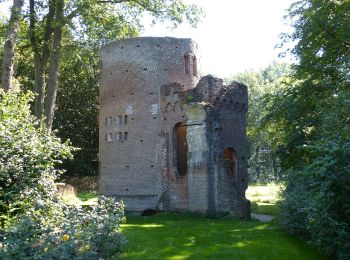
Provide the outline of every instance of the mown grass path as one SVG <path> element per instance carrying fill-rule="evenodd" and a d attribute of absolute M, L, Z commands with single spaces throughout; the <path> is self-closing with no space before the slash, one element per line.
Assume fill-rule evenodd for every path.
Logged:
<path fill-rule="evenodd" d="M 159 215 L 148 217 L 139 217 L 131 216 L 127 218 L 127 224 L 122 224 L 122 229 L 129 242 L 127 246 L 126 251 L 122 256 L 122 259 L 308 259 L 326 259 L 311 248 L 301 241 L 288 235 L 278 223 L 263 223 L 255 221 L 244 221 L 228 219 L 211 219 L 197 216 L 182 214 L 159 214 Z"/>

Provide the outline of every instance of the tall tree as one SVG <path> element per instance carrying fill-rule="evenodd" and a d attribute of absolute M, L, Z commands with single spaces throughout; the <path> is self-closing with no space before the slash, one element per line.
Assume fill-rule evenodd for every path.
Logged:
<path fill-rule="evenodd" d="M 334 102 L 341 93 L 350 89 L 350 0 L 331 1 L 315 0 L 299 0 L 292 4 L 288 12 L 288 17 L 294 29 L 291 33 L 282 35 L 283 43 L 291 41 L 296 43 L 292 51 L 299 63 L 294 65 L 294 82 L 281 93 L 277 93 L 266 98 L 268 110 L 266 116 L 267 122 L 280 125 L 275 129 L 273 135 L 279 138 L 283 160 L 286 169 L 305 163 L 310 160 L 310 151 L 307 146 L 319 139 L 319 129 L 325 116 L 322 112 L 326 106 L 328 111 L 335 109 Z M 277 134 L 283 129 L 284 135 Z"/>
<path fill-rule="evenodd" d="M 12 90 L 13 86 L 12 82 L 14 70 L 14 62 L 16 39 L 18 32 L 20 22 L 21 18 L 21 13 L 24 2 L 24 0 L 13 0 L 13 5 L 11 9 L 11 14 L 8 26 L 6 38 L 4 44 L 4 48 L 2 68 L 2 77 L 1 84 L 5 91 Z"/>
<path fill-rule="evenodd" d="M 264 96 L 268 94 L 277 93 L 281 92 L 286 87 L 286 83 L 290 80 L 291 69 L 289 64 L 275 61 L 265 68 L 260 70 L 252 71 L 248 71 L 232 76 L 230 80 L 234 80 L 247 85 L 249 93 L 248 126 L 249 158 L 249 177 L 251 181 L 268 181 L 279 180 L 280 174 L 279 159 L 277 154 L 278 144 L 274 142 L 274 137 L 269 135 L 269 128 L 262 128 L 261 125 L 266 107 L 264 103 Z"/>
<path fill-rule="evenodd" d="M 270 134 L 274 136 L 280 147 L 279 154 L 283 171 L 288 173 L 285 181 L 286 188 L 283 194 L 281 213 L 284 224 L 288 227 L 289 231 L 303 238 L 326 254 L 341 259 L 350 259 L 350 198 L 348 194 L 350 187 L 350 167 L 349 163 L 350 153 L 350 122 L 349 111 L 350 89 L 350 0 L 298 0 L 289 8 L 288 15 L 294 29 L 291 33 L 282 35 L 283 41 L 295 41 L 295 46 L 291 51 L 299 61 L 294 66 L 295 73 L 293 82 L 279 93 L 272 93 L 266 97 L 265 122 L 264 126 L 270 128 Z"/>
<path fill-rule="evenodd" d="M 200 9 L 193 5 L 187 5 L 181 0 L 169 0 L 165 1 L 153 0 L 147 0 L 143 1 L 135 0 L 113 0 L 109 1 L 91 0 L 56 0 L 40 1 L 30 0 L 29 8 L 31 45 L 34 53 L 35 79 L 35 91 L 37 95 L 35 100 L 34 111 L 38 119 L 46 117 L 46 125 L 49 132 L 51 131 L 55 109 L 59 66 L 62 37 L 64 33 L 72 35 L 76 38 L 95 44 L 100 45 L 113 38 L 119 38 L 128 34 L 127 32 L 134 32 L 141 28 L 140 20 L 143 14 L 147 12 L 160 21 L 169 20 L 175 24 L 181 23 L 186 18 L 193 26 L 198 22 L 199 18 Z"/>

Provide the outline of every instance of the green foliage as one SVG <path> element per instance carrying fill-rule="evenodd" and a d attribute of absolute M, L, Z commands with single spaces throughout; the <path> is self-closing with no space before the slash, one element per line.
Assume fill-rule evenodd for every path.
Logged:
<path fill-rule="evenodd" d="M 70 27 L 74 30 L 73 34 L 77 36 L 81 39 L 89 39 L 89 41 L 100 45 L 115 39 L 137 34 L 142 27 L 141 20 L 146 13 L 153 18 L 153 23 L 168 21 L 174 26 L 185 21 L 189 22 L 192 26 L 196 26 L 200 19 L 202 12 L 201 8 L 195 5 L 187 4 L 181 0 L 171 0 L 167 1 L 151 0 L 137 1 L 133 0 L 117 1 L 79 0 L 77 1 L 68 1 L 66 7 L 72 14 L 76 14 L 78 22 L 73 20 L 69 22 Z"/>
<path fill-rule="evenodd" d="M 288 18 L 294 28 L 293 32 L 289 34 L 282 34 L 283 43 L 294 40 L 296 44 L 292 51 L 299 61 L 297 68 L 297 76 L 303 79 L 307 79 L 322 86 L 332 88 L 336 86 L 349 84 L 350 55 L 349 51 L 350 45 L 350 2 L 347 0 L 334 0 L 330 1 L 318 0 L 297 0 L 289 9 Z"/>
<path fill-rule="evenodd" d="M 99 68 L 99 49 L 80 43 L 66 39 L 67 47 L 62 50 L 61 67 L 61 72 L 59 77 L 60 87 L 58 90 L 57 109 L 55 114 L 54 127 L 57 131 L 57 135 L 61 137 L 63 140 L 70 139 L 73 144 L 81 149 L 76 153 L 73 160 L 65 160 L 62 167 L 67 170 L 65 177 L 72 176 L 78 176 L 97 175 L 98 165 L 98 160 L 97 156 L 98 150 L 98 98 L 99 94 L 98 90 Z"/>
<path fill-rule="evenodd" d="M 249 175 L 250 181 L 256 182 L 263 181 L 263 182 L 270 181 L 279 180 L 281 172 L 280 171 L 280 164 L 278 155 L 276 151 L 277 147 L 275 146 L 273 138 L 271 139 L 269 135 L 269 129 L 261 127 L 266 106 L 264 103 L 264 96 L 270 94 L 279 92 L 286 87 L 286 85 L 290 80 L 290 75 L 292 71 L 289 65 L 285 63 L 272 62 L 272 64 L 265 68 L 258 71 L 248 71 L 235 75 L 230 78 L 230 81 L 234 80 L 245 84 L 248 88 L 248 107 L 248 127 L 247 131 L 249 144 Z"/>
<path fill-rule="evenodd" d="M 37 203 L 47 205 L 47 214 L 53 214 L 54 206 L 50 204 L 54 197 L 56 191 L 54 182 L 60 173 L 53 167 L 60 163 L 62 159 L 71 157 L 72 148 L 70 147 L 68 142 L 62 144 L 59 138 L 52 135 L 48 135 L 45 129 L 39 127 L 34 117 L 31 115 L 28 103 L 32 98 L 31 94 L 26 94 L 6 93 L 0 90 L 0 203 L 0 210 L 3 218 L 12 216 L 26 211 Z"/>
<path fill-rule="evenodd" d="M 112 199 L 100 197 L 96 206 L 86 210 L 76 206 L 69 206 L 62 204 L 57 212 L 61 214 L 50 218 L 44 223 L 38 219 L 36 212 L 28 212 L 20 216 L 14 220 L 5 228 L 4 235 L 2 239 L 2 249 L 0 256 L 3 259 L 82 259 L 105 258 L 119 253 L 126 241 L 119 231 L 119 224 L 123 219 L 123 204 L 117 203 Z"/>
<path fill-rule="evenodd" d="M 284 199 L 281 209 L 284 223 L 292 233 L 301 236 L 311 244 L 318 248 L 328 255 L 336 256 L 339 259 L 349 259 L 350 255 L 350 200 L 348 193 L 350 186 L 350 169 L 349 165 L 350 153 L 350 147 L 349 143 L 342 145 L 333 142 L 320 146 L 316 146 L 311 148 L 317 155 L 305 169 L 294 172 L 287 177 L 287 187 L 284 193 Z"/>
<path fill-rule="evenodd" d="M 348 194 L 350 187 L 350 170 L 349 166 L 350 152 L 349 140 L 350 134 L 350 120 L 348 114 L 350 95 L 349 91 L 344 91 L 332 98 L 321 108 L 316 106 L 321 115 L 318 119 L 317 131 L 311 137 L 305 134 L 305 139 L 312 140 L 300 146 L 294 144 L 294 156 L 297 151 L 301 158 L 298 166 L 290 167 L 293 171 L 288 175 L 282 208 L 282 213 L 284 217 L 284 222 L 291 232 L 302 237 L 327 254 L 336 256 L 340 259 L 348 259 L 350 250 L 350 220 L 349 216 L 350 210 L 350 202 Z"/>
<path fill-rule="evenodd" d="M 70 157 L 73 149 L 67 142 L 63 144 L 54 134 L 47 134 L 47 130 L 40 127 L 30 112 L 29 104 L 32 94 L 18 94 L 13 92 L 5 93 L 0 89 L 0 208 L 1 212 L 0 239 L 0 259 L 83 259 L 97 257 L 105 257 L 118 252 L 125 241 L 119 231 L 119 224 L 123 218 L 123 204 L 103 197 L 98 200 L 97 205 L 87 209 L 65 205 L 57 192 L 55 181 L 61 172 L 54 168 L 62 159 Z"/>
<path fill-rule="evenodd" d="M 294 3 L 289 10 L 289 17 L 292 19 L 294 30 L 290 35 L 284 34 L 282 38 L 286 41 L 292 40 L 297 42 L 292 52 L 300 62 L 294 66 L 295 73 L 292 82 L 284 89 L 278 93 L 266 94 L 264 103 L 266 107 L 263 117 L 263 127 L 269 130 L 269 137 L 277 147 L 282 169 L 287 173 L 286 188 L 283 197 L 281 212 L 283 220 L 290 232 L 304 238 L 311 244 L 327 254 L 342 259 L 349 259 L 350 246 L 349 242 L 350 238 L 349 222 L 350 202 L 348 194 L 350 186 L 349 164 L 350 154 L 349 146 L 350 134 L 350 120 L 349 116 L 350 88 L 349 80 L 350 64 L 349 46 L 350 42 L 349 26 L 350 2 L 346 0 L 333 1 L 307 0 L 302 0 Z"/>
<path fill-rule="evenodd" d="M 64 140 L 70 139 L 73 145 L 82 149 L 75 153 L 74 160 L 64 160 L 62 167 L 67 170 L 65 176 L 97 175 L 98 165 L 97 159 L 98 145 L 98 91 L 99 69 L 100 65 L 99 56 L 100 47 L 104 44 L 117 39 L 137 36 L 142 29 L 141 18 L 147 13 L 157 21 L 169 21 L 174 25 L 186 21 L 192 25 L 196 25 L 202 12 L 197 6 L 185 4 L 182 0 L 160 1 L 153 0 L 141 1 L 117 1 L 75 0 L 73 1 L 65 1 L 65 18 L 63 22 L 63 35 L 60 61 L 59 82 L 54 122 L 54 129 L 58 130 L 57 135 Z M 28 16 L 21 23 L 15 60 L 15 77 L 21 85 L 22 89 L 34 90 L 34 67 L 33 50 L 27 46 L 31 46 Z M 34 35 L 37 40 L 38 49 L 42 51 L 44 45 L 51 46 L 50 40 L 45 42 L 44 37 L 48 17 L 49 1 L 35 1 L 35 20 L 36 26 Z M 0 21 L 0 40 L 5 32 L 4 21 Z M 43 75 L 47 83 L 47 68 L 44 68 Z M 55 19 L 50 23 L 55 24 Z"/>
<path fill-rule="evenodd" d="M 186 97 L 186 103 L 191 103 L 193 99 L 194 98 L 190 95 L 189 95 L 187 96 Z"/>
<path fill-rule="evenodd" d="M 261 184 L 249 185 L 249 186 L 246 192 L 246 197 L 251 201 L 252 211 L 253 213 L 271 215 L 275 216 L 279 213 L 278 209 L 278 205 L 280 198 L 280 193 L 284 186 L 282 184 L 271 183 L 267 184 Z"/>

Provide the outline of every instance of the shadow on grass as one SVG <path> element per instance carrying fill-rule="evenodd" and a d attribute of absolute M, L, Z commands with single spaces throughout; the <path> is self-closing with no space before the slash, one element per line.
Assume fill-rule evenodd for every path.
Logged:
<path fill-rule="evenodd" d="M 252 221 L 244 221 L 224 219 L 210 219 L 202 217 L 177 214 L 160 214 L 150 217 L 140 217 L 132 216 L 128 217 L 127 224 L 122 225 L 122 229 L 129 242 L 122 257 L 124 259 L 326 259 L 304 243 L 295 238 L 291 237 L 276 223 L 263 223 Z"/>

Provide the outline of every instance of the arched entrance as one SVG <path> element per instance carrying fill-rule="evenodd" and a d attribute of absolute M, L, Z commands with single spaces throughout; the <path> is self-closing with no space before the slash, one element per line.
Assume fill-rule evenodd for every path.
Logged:
<path fill-rule="evenodd" d="M 225 164 L 227 168 L 227 174 L 235 180 L 237 173 L 237 159 L 236 153 L 233 148 L 229 147 L 224 149 L 224 156 Z"/>
<path fill-rule="evenodd" d="M 181 176 L 185 175 L 187 172 L 187 159 L 188 161 L 187 155 L 188 151 L 187 140 L 187 126 L 183 123 L 179 123 L 175 125 L 173 132 L 173 147 L 174 165 L 176 165 L 177 169 L 177 173 Z"/>

